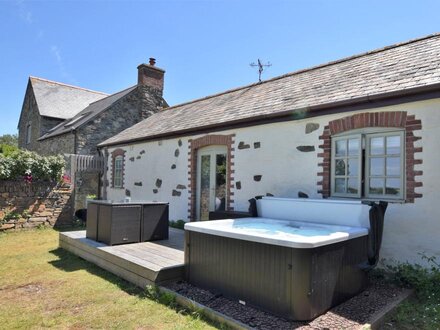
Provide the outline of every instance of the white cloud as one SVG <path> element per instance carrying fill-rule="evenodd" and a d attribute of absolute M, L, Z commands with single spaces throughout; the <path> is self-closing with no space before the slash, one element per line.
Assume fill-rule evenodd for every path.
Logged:
<path fill-rule="evenodd" d="M 39 26 L 38 21 L 35 21 L 32 11 L 28 9 L 27 5 L 24 0 L 18 0 L 14 3 L 16 3 L 18 9 L 18 13 L 21 20 L 27 24 L 32 25 L 35 35 L 35 39 L 39 42 L 44 42 L 45 36 L 44 30 Z M 67 72 L 62 55 L 61 49 L 57 45 L 53 45 L 49 47 L 50 52 L 54 58 L 57 66 L 62 77 L 67 80 L 71 83 L 77 83 L 73 77 Z"/>
<path fill-rule="evenodd" d="M 22 20 L 28 24 L 32 24 L 34 22 L 32 13 L 26 6 L 23 0 L 18 0 L 16 3 L 18 7 L 19 11 L 19 15 Z"/>
<path fill-rule="evenodd" d="M 50 47 L 50 51 L 54 57 L 56 61 L 58 67 L 62 76 L 70 82 L 75 84 L 77 83 L 75 79 L 68 73 L 65 67 L 62 55 L 61 50 L 57 45 L 53 45 Z"/>

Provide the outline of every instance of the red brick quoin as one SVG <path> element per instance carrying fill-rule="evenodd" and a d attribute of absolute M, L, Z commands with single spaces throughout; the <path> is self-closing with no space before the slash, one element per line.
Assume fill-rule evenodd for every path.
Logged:
<path fill-rule="evenodd" d="M 188 154 L 188 171 L 189 185 L 188 183 L 189 190 L 188 215 L 190 220 L 194 221 L 196 217 L 196 197 L 197 163 L 197 150 L 203 147 L 211 145 L 225 145 L 227 148 L 227 187 L 226 210 L 233 210 L 233 202 L 234 204 L 232 188 L 234 188 L 234 171 L 232 168 L 234 165 L 234 149 L 233 147 L 235 134 L 231 134 L 229 135 L 208 135 L 192 140 L 190 138 L 188 145 L 189 149 Z"/>
<path fill-rule="evenodd" d="M 414 170 L 414 165 L 421 164 L 423 159 L 415 159 L 415 153 L 422 153 L 422 147 L 414 148 L 414 142 L 422 138 L 414 135 L 414 131 L 422 129 L 421 120 L 417 120 L 414 115 L 407 115 L 407 112 L 401 111 L 393 111 L 395 112 L 362 113 L 349 116 L 331 121 L 324 128 L 323 134 L 318 138 L 324 142 L 319 146 L 323 151 L 317 155 L 323 160 L 318 164 L 323 170 L 317 174 L 323 179 L 317 183 L 321 188 L 318 192 L 325 198 L 330 197 L 331 171 L 330 173 L 331 155 L 331 136 L 337 134 L 355 129 L 371 127 L 393 127 L 405 129 L 406 143 L 406 202 L 413 203 L 415 198 L 421 198 L 422 194 L 415 193 L 415 187 L 422 187 L 422 182 L 414 180 L 416 176 L 421 176 L 424 172 Z"/>
<path fill-rule="evenodd" d="M 115 159 L 117 156 L 121 156 L 123 157 L 122 174 L 122 187 L 124 187 L 125 171 L 125 155 L 126 151 L 122 149 L 118 148 L 119 149 L 115 149 L 111 154 L 111 166 L 112 166 L 110 182 L 111 187 L 114 188 L 114 180 L 115 163 Z"/>

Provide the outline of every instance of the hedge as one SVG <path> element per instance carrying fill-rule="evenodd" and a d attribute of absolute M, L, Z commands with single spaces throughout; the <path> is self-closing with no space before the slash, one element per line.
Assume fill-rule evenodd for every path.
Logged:
<path fill-rule="evenodd" d="M 65 163 L 63 156 L 42 156 L 34 152 L 23 150 L 17 150 L 6 156 L 0 153 L 0 180 L 14 180 L 22 178 L 27 181 L 38 180 L 59 181 L 61 177 Z"/>

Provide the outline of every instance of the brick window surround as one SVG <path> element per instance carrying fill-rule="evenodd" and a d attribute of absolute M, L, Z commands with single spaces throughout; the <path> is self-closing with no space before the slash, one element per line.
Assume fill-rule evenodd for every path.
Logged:
<path fill-rule="evenodd" d="M 234 187 L 234 172 L 233 168 L 234 164 L 234 154 L 235 148 L 232 147 L 234 143 L 235 134 L 228 135 L 208 135 L 195 139 L 190 139 L 188 142 L 188 173 L 189 187 L 188 215 L 190 220 L 193 221 L 196 219 L 196 197 L 197 175 L 197 151 L 201 148 L 212 145 L 223 145 L 227 147 L 227 176 L 226 185 L 227 183 L 226 192 L 227 190 L 226 207 L 227 210 L 233 210 L 233 203 L 234 203 L 232 190 Z"/>
<path fill-rule="evenodd" d="M 121 187 L 117 187 L 118 189 L 120 188 L 121 190 L 124 186 L 125 172 L 125 155 L 126 151 L 122 149 L 118 148 L 111 153 L 111 166 L 112 164 L 111 178 L 110 183 L 111 181 L 111 187 L 114 188 L 114 182 L 115 162 L 115 158 L 118 156 L 122 156 L 122 185 Z"/>
<path fill-rule="evenodd" d="M 415 159 L 415 154 L 423 151 L 423 147 L 414 147 L 414 142 L 422 138 L 414 135 L 414 131 L 422 129 L 421 120 L 416 119 L 414 115 L 409 115 L 404 111 L 396 111 L 392 112 L 361 113 L 330 121 L 328 125 L 324 126 L 323 134 L 318 138 L 324 142 L 319 147 L 323 151 L 317 154 L 320 159 L 318 166 L 322 167 L 322 172 L 317 173 L 322 179 L 317 183 L 320 188 L 317 192 L 322 194 L 323 198 L 330 198 L 331 186 L 331 171 L 330 167 L 331 161 L 331 136 L 352 130 L 371 127 L 382 127 L 387 128 L 394 127 L 404 129 L 406 138 L 405 144 L 406 186 L 405 202 L 409 203 L 413 203 L 415 198 L 421 198 L 422 194 L 416 193 L 414 188 L 423 186 L 422 181 L 416 181 L 416 177 L 423 175 L 423 171 L 415 171 L 414 166 L 422 163 L 422 158 Z"/>

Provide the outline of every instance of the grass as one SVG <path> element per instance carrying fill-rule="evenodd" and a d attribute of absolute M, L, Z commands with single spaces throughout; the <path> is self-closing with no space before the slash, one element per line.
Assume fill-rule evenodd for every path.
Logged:
<path fill-rule="evenodd" d="M 65 251 L 58 248 L 58 232 L 52 229 L 42 229 L 20 232 L 0 233 L 0 328 L 5 329 L 27 328 L 25 329 L 58 328 L 83 329 L 87 328 L 116 329 L 213 329 L 213 326 L 207 323 L 196 313 L 186 313 L 175 308 L 168 307 L 156 299 L 151 299 L 147 290 L 140 289 L 100 268 Z"/>
<path fill-rule="evenodd" d="M 427 260 L 431 267 L 427 269 L 420 266 L 404 263 L 388 267 L 388 272 L 382 274 L 387 280 L 400 286 L 411 288 L 415 289 L 415 296 L 399 305 L 395 313 L 389 316 L 384 324 L 383 329 L 400 329 L 404 330 L 417 329 L 423 330 L 440 329 L 440 264 L 432 257 L 421 256 Z"/>

